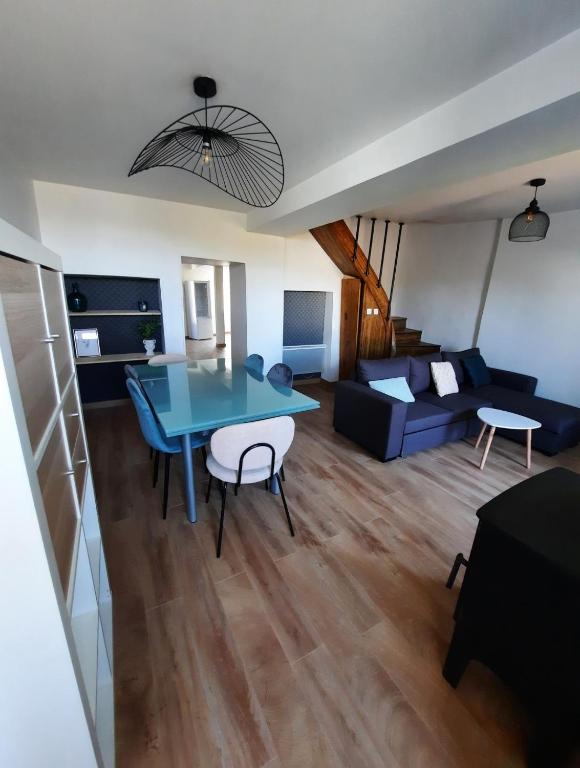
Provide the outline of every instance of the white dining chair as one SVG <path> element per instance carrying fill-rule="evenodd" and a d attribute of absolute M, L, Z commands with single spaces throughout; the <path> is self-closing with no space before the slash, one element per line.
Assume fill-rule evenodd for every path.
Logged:
<path fill-rule="evenodd" d="M 211 436 L 210 453 L 207 458 L 207 468 L 210 474 L 205 502 L 209 501 L 213 476 L 219 481 L 222 501 L 216 555 L 220 557 L 221 551 L 228 484 L 233 484 L 236 493 L 240 486 L 264 481 L 277 482 L 279 489 L 291 536 L 295 535 L 279 474 L 284 458 L 292 443 L 295 431 L 295 425 L 293 419 L 287 415 L 274 418 L 234 425 L 219 429 Z"/>

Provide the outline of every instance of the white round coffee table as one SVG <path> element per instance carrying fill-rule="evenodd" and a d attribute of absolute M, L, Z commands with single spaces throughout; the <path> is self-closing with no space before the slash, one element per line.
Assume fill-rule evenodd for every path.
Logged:
<path fill-rule="evenodd" d="M 477 410 L 477 416 L 483 423 L 480 433 L 476 442 L 475 447 L 477 449 L 488 425 L 490 429 L 487 442 L 480 465 L 480 469 L 484 468 L 494 435 L 496 428 L 519 430 L 527 430 L 527 460 L 526 465 L 528 469 L 531 467 L 531 450 L 532 430 L 542 427 L 540 422 L 511 412 L 488 407 L 483 407 Z"/>

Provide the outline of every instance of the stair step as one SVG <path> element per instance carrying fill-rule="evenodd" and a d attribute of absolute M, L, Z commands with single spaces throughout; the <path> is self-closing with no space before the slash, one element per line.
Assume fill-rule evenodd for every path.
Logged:
<path fill-rule="evenodd" d="M 418 356 L 439 352 L 441 348 L 440 345 L 420 341 L 412 344 L 404 345 L 397 345 L 396 357 L 407 356 L 405 355 Z"/>
<path fill-rule="evenodd" d="M 397 345 L 404 345 L 421 341 L 422 331 L 420 330 L 408 328 L 402 329 L 395 329 L 395 333 Z"/>
<path fill-rule="evenodd" d="M 396 331 L 400 331 L 406 329 L 407 318 L 400 316 L 391 316 L 391 320 Z"/>

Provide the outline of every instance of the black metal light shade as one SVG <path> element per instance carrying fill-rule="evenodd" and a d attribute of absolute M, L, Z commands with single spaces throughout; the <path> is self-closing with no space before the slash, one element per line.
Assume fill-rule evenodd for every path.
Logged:
<path fill-rule="evenodd" d="M 183 116 L 165 128 L 142 149 L 129 172 L 129 176 L 157 166 L 176 167 L 190 172 L 217 186 L 231 196 L 254 207 L 268 207 L 274 204 L 280 196 L 284 185 L 284 166 L 281 151 L 277 141 L 265 124 L 253 114 L 237 107 L 226 105 L 207 105 L 207 99 L 215 96 L 217 91 L 215 81 L 210 78 L 199 77 L 194 80 L 194 92 L 205 100 L 205 106 Z"/>
<path fill-rule="evenodd" d="M 536 199 L 537 193 L 537 187 L 545 185 L 545 179 L 534 179 L 529 182 L 529 185 L 535 187 L 535 195 L 526 210 L 516 216 L 511 223 L 508 236 L 509 240 L 515 242 L 533 242 L 543 240 L 546 236 L 550 223 L 550 219 L 548 215 L 540 209 Z"/>

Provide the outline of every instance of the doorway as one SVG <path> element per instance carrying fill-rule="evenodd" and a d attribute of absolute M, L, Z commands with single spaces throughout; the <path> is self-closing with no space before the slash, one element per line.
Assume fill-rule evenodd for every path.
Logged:
<path fill-rule="evenodd" d="M 188 358 L 194 360 L 222 358 L 245 359 L 246 339 L 245 268 L 243 264 L 182 257 L 182 273 L 185 345 Z M 232 314 L 237 325 L 232 332 Z"/>

